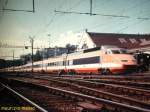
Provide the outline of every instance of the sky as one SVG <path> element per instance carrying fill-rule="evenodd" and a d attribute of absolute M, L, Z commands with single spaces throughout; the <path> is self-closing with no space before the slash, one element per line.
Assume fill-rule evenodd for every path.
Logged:
<path fill-rule="evenodd" d="M 7 11 L 1 9 L 28 10 L 32 10 L 33 8 L 32 0 L 0 0 L 0 45 L 8 44 L 9 45 L 14 45 L 18 46 L 30 45 L 30 41 L 29 37 L 34 37 L 34 46 L 40 48 L 47 47 L 52 46 L 50 47 L 59 46 L 64 46 L 68 43 L 75 44 L 73 35 L 82 32 L 86 29 L 90 32 L 114 33 L 143 34 L 150 34 L 150 0 L 92 0 L 92 12 L 101 15 L 90 15 L 67 13 L 67 14 L 55 12 L 55 10 L 60 11 L 70 11 L 90 13 L 90 0 L 35 0 L 35 12 Z M 2 56 L 12 56 L 13 49 L 14 50 L 16 58 L 23 54 L 31 52 L 31 49 L 26 49 L 22 48 L 18 49 L 12 48 L 0 48 L 0 58 L 5 58 Z M 105 15 L 126 16 L 128 17 L 121 17 L 107 16 Z M 146 19 L 138 19 L 140 18 L 148 18 Z"/>

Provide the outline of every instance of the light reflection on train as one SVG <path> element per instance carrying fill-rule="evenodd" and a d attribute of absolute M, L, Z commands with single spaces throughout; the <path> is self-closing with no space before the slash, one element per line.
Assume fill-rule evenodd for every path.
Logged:
<path fill-rule="evenodd" d="M 136 60 L 133 56 L 133 55 L 127 53 L 126 49 L 115 47 L 117 46 L 100 46 L 102 47 L 91 48 L 93 49 L 88 49 L 69 54 L 64 54 L 60 56 L 55 57 L 46 59 L 42 61 L 40 61 L 34 62 L 33 69 L 34 72 L 54 73 L 58 73 L 59 75 L 68 73 L 73 74 L 85 74 L 83 73 L 90 74 L 114 74 L 123 73 L 127 71 L 131 71 L 135 69 L 136 69 L 137 64 Z M 32 64 L 30 63 L 28 64 L 16 67 L 14 67 L 14 71 L 17 72 L 31 72 L 32 66 Z M 13 71 L 13 67 L 9 68 L 6 68 L 5 71 L 11 72 Z"/>

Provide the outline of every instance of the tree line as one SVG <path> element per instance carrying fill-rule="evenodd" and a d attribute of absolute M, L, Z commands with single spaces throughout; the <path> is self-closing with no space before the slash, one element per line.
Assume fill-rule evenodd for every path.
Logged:
<path fill-rule="evenodd" d="M 33 56 L 33 61 L 38 61 L 49 58 L 50 57 L 60 55 L 64 53 L 69 53 L 76 52 L 74 51 L 78 48 L 77 47 L 76 45 L 67 44 L 64 48 L 60 47 L 51 48 L 44 50 L 37 50 L 35 54 Z M 31 56 L 32 57 L 31 53 L 23 55 L 22 56 L 21 54 L 20 59 L 8 60 L 0 59 L 0 69 L 3 68 L 11 67 L 14 66 L 18 66 L 26 64 L 31 62 L 32 60 Z"/>

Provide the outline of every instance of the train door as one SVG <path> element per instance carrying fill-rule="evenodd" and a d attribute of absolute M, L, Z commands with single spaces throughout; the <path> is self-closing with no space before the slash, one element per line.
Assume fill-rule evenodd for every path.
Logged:
<path fill-rule="evenodd" d="M 43 68 L 45 68 L 45 72 L 47 72 L 48 63 L 44 63 L 45 67 Z"/>
<path fill-rule="evenodd" d="M 100 64 L 101 68 L 100 69 L 100 74 L 109 74 L 112 72 L 110 71 L 111 63 L 112 61 L 111 62 L 112 58 L 111 60 L 111 55 L 112 53 L 110 49 L 103 49 L 101 53 L 103 54 L 99 57 L 101 58 L 100 62 L 101 60 Z"/>
<path fill-rule="evenodd" d="M 67 71 L 67 56 L 64 56 L 63 59 L 63 68 L 66 73 Z"/>

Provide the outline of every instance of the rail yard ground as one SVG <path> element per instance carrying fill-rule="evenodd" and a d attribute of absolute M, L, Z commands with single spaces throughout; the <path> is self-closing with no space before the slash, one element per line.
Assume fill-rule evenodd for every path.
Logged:
<path fill-rule="evenodd" d="M 35 74 L 27 73 L 5 73 L 0 75 L 1 95 L 1 110 L 14 111 L 23 111 L 36 112 L 34 111 L 49 112 L 150 112 L 150 71 L 145 73 L 135 73 L 123 75 L 68 75 L 64 75 L 60 76 L 52 74 L 48 74 L 34 73 Z M 21 98 L 24 97 L 24 99 Z"/>

